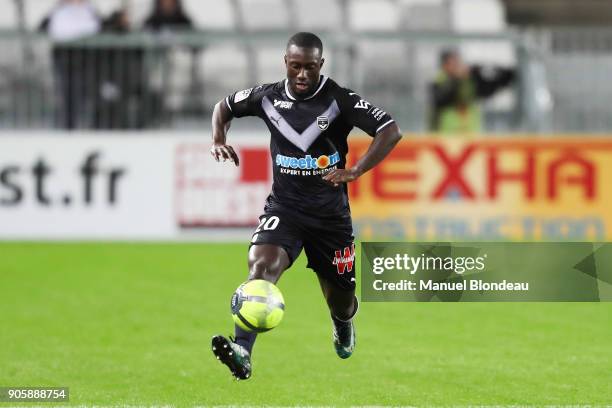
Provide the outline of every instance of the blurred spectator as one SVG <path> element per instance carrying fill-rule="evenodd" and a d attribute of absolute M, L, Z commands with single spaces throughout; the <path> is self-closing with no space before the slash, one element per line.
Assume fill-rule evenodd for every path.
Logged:
<path fill-rule="evenodd" d="M 47 31 L 53 40 L 58 41 L 64 41 L 73 40 L 99 32 L 101 21 L 97 14 L 95 9 L 88 0 L 60 0 L 56 6 L 51 10 L 49 14 L 43 21 L 40 27 L 42 31 Z"/>
<path fill-rule="evenodd" d="M 152 13 L 146 19 L 144 23 L 144 28 L 150 30 L 163 34 L 174 31 L 185 31 L 194 29 L 192 21 L 185 11 L 181 0 L 153 0 L 155 1 Z M 162 122 L 166 122 L 170 120 L 171 112 L 176 109 L 176 106 L 172 107 L 168 106 L 171 87 L 171 82 L 174 69 L 172 64 L 174 47 L 160 41 L 155 53 L 151 59 L 156 61 L 160 80 L 156 91 L 161 97 L 160 103 L 161 107 L 158 118 Z M 192 64 L 196 62 L 200 47 L 189 47 L 192 55 Z"/>
<path fill-rule="evenodd" d="M 193 24 L 190 18 L 184 11 L 181 0 L 155 0 L 155 5 L 151 15 L 149 15 L 144 24 L 145 28 L 157 31 L 169 29 L 175 29 L 184 30 L 193 28 Z"/>
<path fill-rule="evenodd" d="M 115 11 L 103 21 L 102 25 L 102 29 L 104 32 L 117 33 L 126 33 L 130 31 L 130 22 L 129 15 L 126 9 L 120 9 Z"/>
<path fill-rule="evenodd" d="M 92 82 L 88 80 L 88 75 L 93 68 L 95 50 L 70 44 L 69 41 L 76 40 L 98 33 L 101 27 L 101 21 L 94 8 L 88 0 L 60 0 L 40 25 L 41 30 L 46 31 L 54 42 L 52 53 L 55 81 L 59 98 L 56 118 L 58 127 L 69 129 L 74 129 L 86 120 L 86 112 L 92 98 L 93 89 Z"/>
<path fill-rule="evenodd" d="M 477 100 L 492 96 L 499 90 L 511 84 L 515 77 L 515 70 L 498 67 L 486 68 L 477 65 L 471 66 L 465 65 L 457 51 L 451 50 L 441 52 L 440 61 L 440 70 L 435 80 L 430 87 L 430 94 L 431 112 L 430 129 L 435 132 L 462 134 L 479 132 L 482 128 L 482 119 Z"/>
<path fill-rule="evenodd" d="M 141 45 L 128 43 L 115 45 L 104 43 L 96 47 L 96 55 L 95 80 L 96 88 L 95 103 L 93 111 L 93 126 L 98 129 L 119 129 L 142 128 L 146 125 L 151 115 L 144 111 L 145 107 L 150 108 L 154 106 L 148 93 L 147 78 L 145 66 L 145 51 Z M 102 26 L 105 33 L 120 35 L 130 33 L 130 21 L 128 12 L 124 8 L 114 12 L 103 22 Z"/>

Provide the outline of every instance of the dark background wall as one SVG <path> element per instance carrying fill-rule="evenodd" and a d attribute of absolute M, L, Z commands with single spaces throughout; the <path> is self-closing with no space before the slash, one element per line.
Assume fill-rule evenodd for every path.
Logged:
<path fill-rule="evenodd" d="M 507 8 L 507 16 L 509 24 L 524 25 L 569 26 L 585 25 L 612 26 L 612 0 L 503 0 Z"/>

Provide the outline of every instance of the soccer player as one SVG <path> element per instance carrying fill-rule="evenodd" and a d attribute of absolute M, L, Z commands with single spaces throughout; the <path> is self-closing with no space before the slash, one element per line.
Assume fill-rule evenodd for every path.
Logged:
<path fill-rule="evenodd" d="M 353 320 L 358 308 L 355 292 L 355 265 L 354 238 L 346 183 L 356 179 L 379 163 L 391 151 L 401 138 L 400 130 L 389 114 L 320 73 L 324 63 L 322 41 L 313 33 L 301 32 L 289 38 L 284 59 L 287 78 L 277 83 L 263 85 L 237 92 L 218 102 L 214 109 L 212 120 L 213 143 L 211 154 L 218 161 L 231 161 L 238 167 L 239 159 L 233 148 L 225 142 L 231 119 L 246 116 L 257 116 L 265 122 L 271 133 L 270 147 L 273 167 L 273 185 L 258 226 L 253 235 L 248 253 L 249 279 L 262 279 L 276 283 L 304 249 L 308 259 L 308 267 L 315 271 L 331 315 L 335 351 L 340 358 L 350 358 L 355 346 L 355 331 Z M 216 357 L 227 366 L 237 379 L 248 379 L 252 373 L 250 357 L 256 337 L 255 333 L 248 332 L 235 325 L 235 339 L 214 335 L 211 348 Z M 346 168 L 347 138 L 354 125 L 374 138 L 367 152 L 351 168 Z"/>

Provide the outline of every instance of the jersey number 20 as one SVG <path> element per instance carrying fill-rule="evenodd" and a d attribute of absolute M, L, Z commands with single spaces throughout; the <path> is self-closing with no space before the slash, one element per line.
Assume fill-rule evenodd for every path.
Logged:
<path fill-rule="evenodd" d="M 254 233 L 252 240 L 253 243 L 257 240 L 258 234 L 262 229 L 267 231 L 268 230 L 272 230 L 276 229 L 280 221 L 278 217 L 277 216 L 273 216 L 269 218 L 264 217 L 260 220 L 259 224 Z"/>

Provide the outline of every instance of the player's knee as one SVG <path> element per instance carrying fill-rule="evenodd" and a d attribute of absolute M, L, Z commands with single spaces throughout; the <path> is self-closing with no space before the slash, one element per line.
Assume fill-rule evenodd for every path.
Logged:
<path fill-rule="evenodd" d="M 249 279 L 263 279 L 276 284 L 282 273 L 289 265 L 289 260 L 283 249 L 279 247 L 270 245 L 252 246 L 249 252 Z"/>
<path fill-rule="evenodd" d="M 263 279 L 275 283 L 277 282 L 279 278 L 282 271 L 278 266 L 278 263 L 265 259 L 257 259 L 249 263 L 249 279 Z"/>

